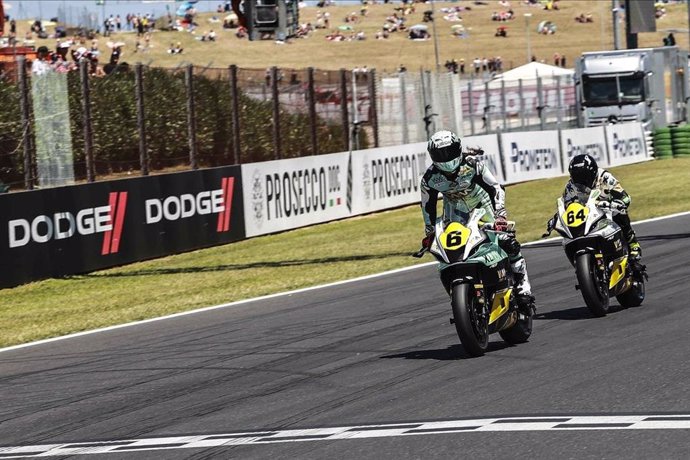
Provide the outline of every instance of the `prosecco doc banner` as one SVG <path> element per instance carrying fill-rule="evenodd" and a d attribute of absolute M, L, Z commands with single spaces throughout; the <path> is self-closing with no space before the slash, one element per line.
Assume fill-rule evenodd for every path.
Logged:
<path fill-rule="evenodd" d="M 347 195 L 347 177 L 349 152 L 246 164 L 241 166 L 245 184 L 244 199 L 246 236 L 263 235 L 351 216 Z"/>

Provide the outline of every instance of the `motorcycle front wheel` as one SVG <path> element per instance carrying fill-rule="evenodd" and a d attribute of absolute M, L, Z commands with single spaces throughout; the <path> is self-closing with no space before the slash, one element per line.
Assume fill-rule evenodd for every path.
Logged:
<path fill-rule="evenodd" d="M 576 272 L 580 290 L 587 306 L 594 316 L 601 317 L 607 315 L 609 308 L 609 302 L 608 287 L 604 280 L 601 280 L 596 266 L 594 254 L 588 253 L 578 255 L 575 261 Z"/>
<path fill-rule="evenodd" d="M 476 357 L 481 356 L 487 351 L 489 334 L 488 327 L 488 315 L 483 306 L 479 304 L 478 300 L 471 285 L 466 283 L 457 284 L 452 287 L 451 303 L 456 331 L 463 346 L 470 355 Z"/>

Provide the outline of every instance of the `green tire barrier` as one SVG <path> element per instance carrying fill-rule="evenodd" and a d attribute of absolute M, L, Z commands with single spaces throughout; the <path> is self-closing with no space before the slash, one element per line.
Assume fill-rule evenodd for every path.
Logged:
<path fill-rule="evenodd" d="M 652 135 L 652 143 L 654 150 L 654 156 L 661 159 L 665 159 L 675 157 L 686 157 L 690 156 L 690 124 L 685 124 L 680 126 L 666 127 L 656 129 Z"/>

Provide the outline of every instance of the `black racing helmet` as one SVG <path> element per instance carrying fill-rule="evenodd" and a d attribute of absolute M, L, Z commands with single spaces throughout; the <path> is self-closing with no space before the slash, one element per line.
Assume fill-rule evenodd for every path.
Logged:
<path fill-rule="evenodd" d="M 569 169 L 568 170 L 573 183 L 592 188 L 597 177 L 598 170 L 598 166 L 594 158 L 587 154 L 580 154 L 573 157 L 569 165 Z"/>
<path fill-rule="evenodd" d="M 462 145 L 458 136 L 450 131 L 445 130 L 434 133 L 428 141 L 427 148 L 432 161 L 437 168 L 445 174 L 454 174 L 459 168 L 462 161 Z"/>

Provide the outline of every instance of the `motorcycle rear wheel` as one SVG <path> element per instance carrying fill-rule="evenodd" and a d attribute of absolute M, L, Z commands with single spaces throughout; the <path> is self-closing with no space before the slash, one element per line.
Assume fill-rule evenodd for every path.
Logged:
<path fill-rule="evenodd" d="M 531 335 L 533 323 L 533 318 L 531 312 L 528 316 L 522 314 L 523 318 L 518 317 L 518 319 L 516 323 L 508 329 L 499 332 L 499 334 L 504 341 L 512 345 L 527 342 Z"/>
<path fill-rule="evenodd" d="M 588 253 L 578 255 L 575 262 L 576 268 L 576 272 L 580 290 L 587 306 L 594 316 L 601 317 L 606 316 L 609 310 L 609 301 L 608 286 L 599 278 L 593 254 Z"/>
<path fill-rule="evenodd" d="M 459 338 L 464 348 L 471 356 L 476 357 L 484 355 L 488 347 L 489 330 L 488 329 L 488 315 L 483 312 L 483 308 L 479 303 L 472 286 L 466 283 L 457 284 L 452 287 L 451 302 L 455 326 Z"/>
<path fill-rule="evenodd" d="M 625 292 L 615 297 L 622 307 L 627 308 L 636 307 L 642 304 L 644 300 L 645 296 L 645 286 L 644 281 L 634 281 L 632 286 Z"/>

